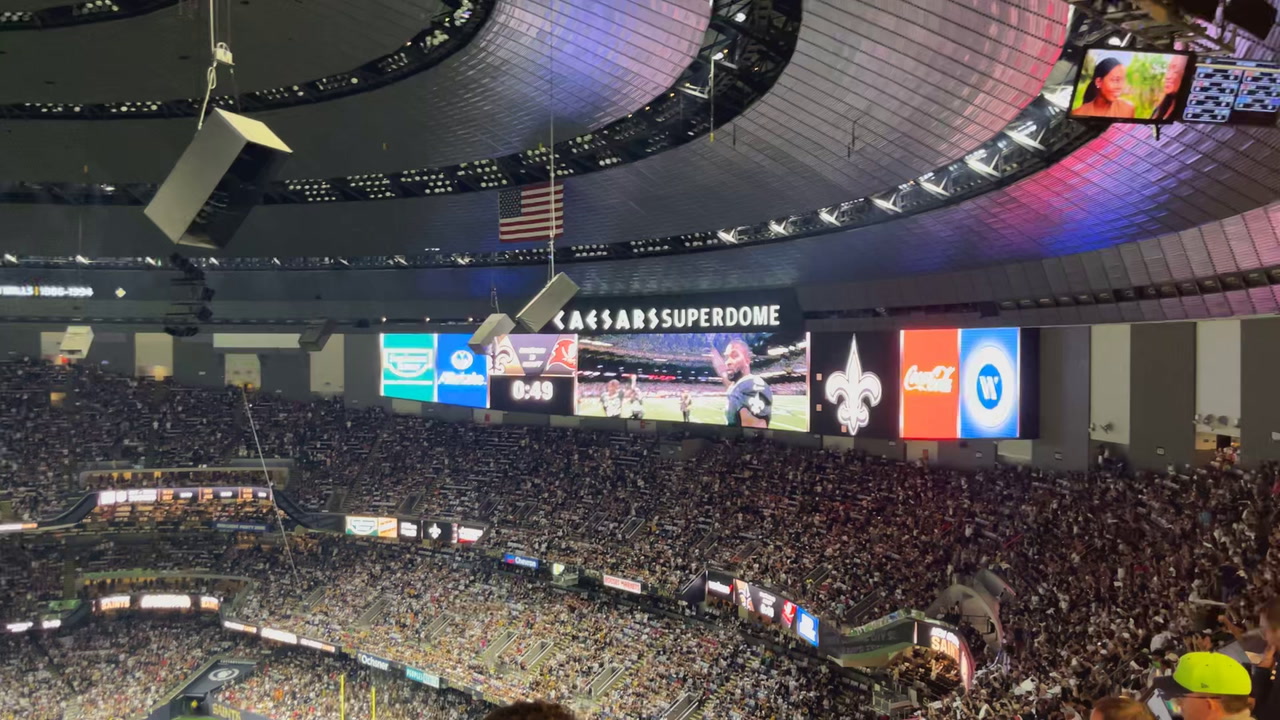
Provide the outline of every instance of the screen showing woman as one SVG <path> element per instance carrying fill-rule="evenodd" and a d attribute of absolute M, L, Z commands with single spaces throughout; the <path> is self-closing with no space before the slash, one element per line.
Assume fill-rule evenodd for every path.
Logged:
<path fill-rule="evenodd" d="M 1183 53 L 1128 51 L 1102 47 L 1089 49 L 1082 62 L 1071 105 L 1070 116 L 1074 118 L 1097 118 L 1129 123 L 1152 123 L 1171 122 L 1179 116 L 1184 99 L 1184 89 L 1189 56 Z"/>

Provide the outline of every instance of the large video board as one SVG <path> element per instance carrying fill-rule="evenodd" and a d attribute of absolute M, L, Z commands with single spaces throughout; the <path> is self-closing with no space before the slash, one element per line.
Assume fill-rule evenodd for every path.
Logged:
<path fill-rule="evenodd" d="M 905 330 L 900 333 L 899 389 L 900 395 L 899 425 L 900 437 L 910 439 L 939 439 L 1014 438 L 1028 435 L 1023 426 L 1024 383 L 1035 378 L 1034 366 L 1024 375 L 1023 331 L 1017 328 L 985 328 L 981 329 L 951 329 Z"/>
<path fill-rule="evenodd" d="M 800 431 L 808 430 L 808 335 L 801 332 L 748 333 L 618 334 L 580 338 L 576 415 L 687 422 Z"/>
<path fill-rule="evenodd" d="M 807 334 L 799 331 L 684 333 L 618 333 L 588 336 L 571 333 L 519 334 L 497 337 L 483 356 L 470 350 L 466 334 L 386 334 L 381 339 L 381 383 L 383 396 L 506 411 L 751 427 L 865 438 L 939 440 L 1035 437 L 1037 426 L 1038 332 L 1013 328 L 945 329 Z"/>

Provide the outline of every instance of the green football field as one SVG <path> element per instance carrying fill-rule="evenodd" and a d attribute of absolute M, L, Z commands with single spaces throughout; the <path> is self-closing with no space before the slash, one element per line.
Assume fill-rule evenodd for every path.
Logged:
<path fill-rule="evenodd" d="M 807 396 L 774 396 L 773 401 L 773 414 L 769 425 L 770 429 L 794 431 L 808 431 Z M 724 411 L 725 397 L 694 397 L 691 411 L 691 422 L 722 425 L 726 425 Z M 644 420 L 683 421 L 683 417 L 679 409 L 679 397 L 656 398 L 650 397 L 644 400 Z M 578 415 L 604 417 L 603 409 L 597 397 L 581 399 L 578 409 Z"/>

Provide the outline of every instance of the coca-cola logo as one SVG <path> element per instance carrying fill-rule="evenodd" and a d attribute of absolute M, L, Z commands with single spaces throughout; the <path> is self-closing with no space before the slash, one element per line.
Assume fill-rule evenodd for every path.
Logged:
<path fill-rule="evenodd" d="M 937 393 L 953 393 L 954 375 L 957 369 L 953 366 L 939 365 L 930 370 L 922 370 L 916 365 L 911 365 L 904 374 L 903 386 L 906 391 Z"/>

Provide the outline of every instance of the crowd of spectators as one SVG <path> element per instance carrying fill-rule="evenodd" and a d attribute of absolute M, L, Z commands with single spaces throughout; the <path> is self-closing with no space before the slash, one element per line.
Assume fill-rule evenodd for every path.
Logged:
<path fill-rule="evenodd" d="M 225 653 L 252 653 L 259 644 L 227 634 L 213 621 L 130 618 L 116 622 L 100 621 L 54 636 L 27 635 L 0 637 L 0 717 L 9 720 L 119 720 L 145 717 L 176 685 L 212 657 Z"/>
<path fill-rule="evenodd" d="M 400 677 L 369 670 L 349 659 L 318 655 L 312 651 L 281 648 L 267 656 L 255 667 L 253 674 L 225 690 L 219 697 L 233 707 L 248 709 L 276 720 L 327 720 L 341 716 L 340 706 L 345 693 L 345 717 L 354 720 L 370 720 L 375 699 L 378 717 L 387 720 L 480 720 L 490 707 L 459 692 L 438 692 Z"/>
<path fill-rule="evenodd" d="M 1183 636 L 1217 627 L 1219 609 L 1247 618 L 1278 573 L 1273 551 L 1276 468 L 1241 472 L 1231 463 L 1153 474 L 1121 475 L 1117 463 L 1086 476 L 1002 466 L 963 472 L 754 440 L 698 442 L 558 429 L 449 424 L 344 407 L 337 401 L 302 403 L 250 397 L 264 454 L 297 459 L 300 474 L 291 491 L 311 507 L 322 507 L 339 490 L 352 510 L 401 509 L 430 517 L 458 517 L 490 523 L 483 545 L 675 588 L 707 564 L 723 566 L 743 578 L 776 586 L 828 623 L 857 624 L 901 608 L 927 608 L 947 586 L 989 568 L 1013 589 L 1000 603 L 1003 645 L 991 639 L 974 690 L 958 701 L 962 711 L 1010 716 L 1025 711 L 1063 712 L 1102 694 L 1139 689 L 1168 665 Z M 281 590 L 262 586 L 255 612 L 312 633 L 395 646 L 458 607 L 485 608 L 453 622 L 448 638 L 416 637 L 425 647 L 410 659 L 484 681 L 497 692 L 581 693 L 581 679 L 616 661 L 607 644 L 556 634 L 555 642 L 593 647 L 565 667 L 538 666 L 533 679 L 512 680 L 478 663 L 476 649 L 502 629 L 533 621 L 520 609 L 542 605 L 544 589 L 532 583 L 495 584 L 477 569 L 442 570 L 393 545 L 376 564 L 348 563 L 345 547 L 317 542 L 294 553 L 295 567 L 271 568 L 299 579 Z M 0 365 L 0 391 L 15 400 L 0 411 L 0 489 L 20 507 L 44 508 L 45 481 L 54 488 L 81 463 L 123 456 L 140 461 L 209 462 L 250 452 L 240 391 L 198 390 L 99 375 L 95 370 Z M 703 647 L 663 644 L 663 634 L 607 612 L 599 626 L 612 637 L 629 627 L 668 666 L 675 663 L 706 693 L 707 677 L 731 678 L 756 669 L 716 661 Z M 628 685 L 600 704 L 600 712 L 651 712 L 656 696 L 632 697 L 626 687 L 650 687 L 646 668 L 631 664 Z M 215 439 L 198 449 L 171 438 L 167 430 L 193 423 Z M 363 614 L 372 604 L 355 598 L 386 597 L 387 623 Z M 718 708 L 749 699 L 709 694 Z M 592 610 L 577 608 L 577 622 L 591 629 Z M 405 586 L 418 587 L 416 599 L 395 596 Z M 1226 603 L 1206 616 L 1207 602 Z M 552 672 L 568 680 L 539 680 Z M 903 676 L 918 679 L 921 665 Z"/>

